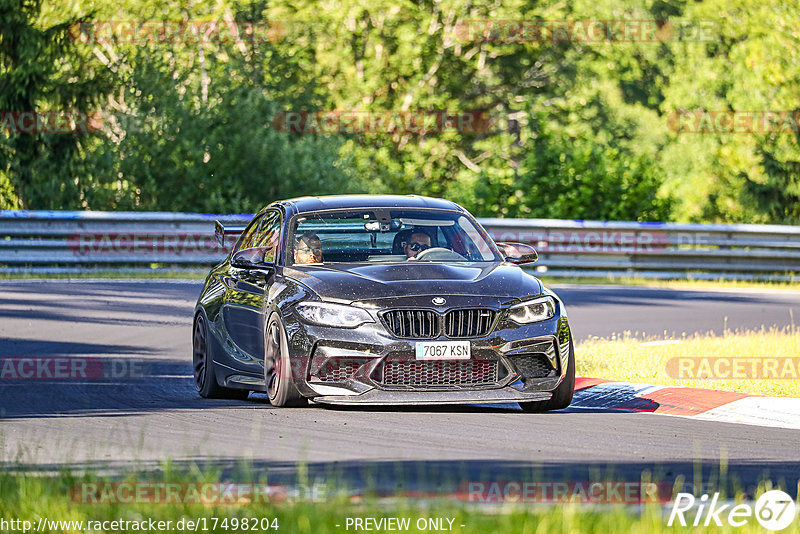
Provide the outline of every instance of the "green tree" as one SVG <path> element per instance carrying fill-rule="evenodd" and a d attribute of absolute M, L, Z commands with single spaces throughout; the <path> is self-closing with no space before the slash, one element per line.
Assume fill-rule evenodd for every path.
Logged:
<path fill-rule="evenodd" d="M 687 17 L 718 21 L 719 34 L 712 40 L 689 45 L 676 43 L 672 46 L 681 59 L 670 72 L 662 110 L 664 114 L 697 110 L 743 112 L 755 111 L 796 112 L 800 95 L 800 76 L 796 67 L 800 57 L 800 37 L 796 30 L 800 17 L 800 3 L 775 0 L 754 3 L 741 0 L 709 0 L 687 6 Z M 686 200 L 676 216 L 692 220 L 799 224 L 800 219 L 800 138 L 796 127 L 783 133 L 753 133 L 673 135 L 662 156 L 669 188 Z"/>
<path fill-rule="evenodd" d="M 521 217 L 656 221 L 668 218 L 672 200 L 659 198 L 655 195 L 661 185 L 659 168 L 648 158 L 622 153 L 620 148 L 607 147 L 591 138 L 572 138 L 558 130 L 552 132 L 543 120 L 538 135 L 529 143 L 526 155 L 519 168 L 498 178 L 499 174 L 478 176 L 470 189 L 474 195 L 471 201 L 478 212 L 497 217 Z"/>
<path fill-rule="evenodd" d="M 658 115 L 645 106 L 653 104 L 647 93 L 627 100 L 621 85 L 628 82 L 628 94 L 650 88 L 630 51 L 619 52 L 615 57 L 604 49 L 557 42 L 536 41 L 517 43 L 486 40 L 459 31 L 468 21 L 526 19 L 563 20 L 582 17 L 586 14 L 563 4 L 518 1 L 502 3 L 449 1 L 408 3 L 348 1 L 339 4 L 336 11 L 320 10 L 317 1 L 274 2 L 268 11 L 274 18 L 302 21 L 315 20 L 313 31 L 303 37 L 305 44 L 316 52 L 315 74 L 330 91 L 334 109 L 383 110 L 484 110 L 492 117 L 492 129 L 475 134 L 451 133 L 425 136 L 381 134 L 348 136 L 343 152 L 353 157 L 359 173 L 371 175 L 371 191 L 451 196 L 481 215 L 523 215 L 536 203 L 526 189 L 533 170 L 522 167 L 532 153 L 561 152 L 566 138 L 580 138 L 595 146 L 594 153 L 610 148 L 627 172 L 648 172 L 639 181 L 647 184 L 652 199 L 661 185 L 654 171 L 657 143 L 644 124 Z M 610 60 L 628 63 L 626 80 L 620 80 L 605 67 Z M 548 114 L 547 129 L 553 136 L 541 135 L 531 117 L 541 112 Z M 665 216 L 667 203 L 654 202 L 655 212 Z M 629 208 L 626 213 L 640 213 L 638 204 Z M 617 211 L 597 212 L 611 218 Z M 486 201 L 489 188 L 495 192 Z M 655 61 L 655 52 L 646 59 Z"/>
<path fill-rule="evenodd" d="M 352 191 L 361 181 L 349 171 L 348 160 L 339 156 L 340 139 L 316 136 L 293 136 L 278 132 L 271 125 L 280 108 L 306 107 L 320 97 L 306 66 L 314 59 L 293 43 L 252 42 L 245 39 L 214 39 L 210 42 L 199 42 L 187 32 L 170 42 L 161 43 L 119 39 L 101 42 L 88 37 L 78 42 L 81 53 L 94 55 L 96 66 L 115 81 L 102 107 L 103 129 L 83 143 L 79 161 L 86 170 L 82 178 L 93 186 L 80 197 L 81 206 L 96 209 L 110 209 L 250 212 L 275 199 L 290 196 Z M 265 2 L 224 3 L 186 8 L 158 0 L 145 2 L 101 3 L 96 20 L 262 21 Z M 74 207 L 77 198 L 62 199 L 61 207 Z"/>
<path fill-rule="evenodd" d="M 56 22 L 49 21 L 40 0 L 0 0 L 0 110 L 7 112 L 38 112 L 59 111 L 90 113 L 108 87 L 87 54 L 80 54 L 70 36 L 69 27 L 79 17 L 69 17 Z M 85 133 L 20 133 L 11 128 L 0 134 L 0 188 L 6 205 L 36 208 L 80 207 L 80 198 L 94 186 L 82 179 L 83 170 L 80 159 Z"/>

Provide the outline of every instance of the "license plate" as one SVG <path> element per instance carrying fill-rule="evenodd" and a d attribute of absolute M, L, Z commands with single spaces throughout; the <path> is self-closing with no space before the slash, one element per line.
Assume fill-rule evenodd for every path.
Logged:
<path fill-rule="evenodd" d="M 471 350 L 469 341 L 440 341 L 436 342 L 416 342 L 416 360 L 457 360 L 470 359 L 471 355 Z"/>

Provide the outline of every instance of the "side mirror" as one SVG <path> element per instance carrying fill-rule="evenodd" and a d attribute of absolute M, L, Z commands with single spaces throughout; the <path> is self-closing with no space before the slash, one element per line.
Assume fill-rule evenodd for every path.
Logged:
<path fill-rule="evenodd" d="M 270 247 L 254 247 L 239 250 L 231 256 L 230 264 L 234 267 L 244 269 L 265 269 L 274 267 L 274 248 Z"/>
<path fill-rule="evenodd" d="M 504 255 L 506 260 L 510 263 L 519 264 L 535 263 L 538 259 L 538 254 L 533 246 L 521 243 L 501 242 L 502 243 L 497 243 Z"/>

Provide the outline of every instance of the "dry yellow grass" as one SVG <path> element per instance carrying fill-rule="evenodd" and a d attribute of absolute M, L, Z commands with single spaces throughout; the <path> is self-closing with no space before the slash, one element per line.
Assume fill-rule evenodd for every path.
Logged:
<path fill-rule="evenodd" d="M 652 338 L 643 340 L 624 335 L 607 339 L 590 339 L 576 344 L 577 375 L 632 382 L 683 386 L 741 392 L 774 396 L 800 397 L 800 327 L 791 327 L 783 329 L 727 332 L 723 336 L 697 335 L 670 340 Z"/>
<path fill-rule="evenodd" d="M 657 279 L 626 277 L 548 277 L 546 273 L 534 273 L 546 285 L 556 288 L 560 285 L 588 285 L 592 284 L 609 285 L 633 285 L 659 288 L 703 290 L 727 289 L 734 290 L 743 289 L 766 290 L 800 290 L 800 278 L 796 278 L 789 281 L 783 280 L 728 280 L 718 279 L 714 280 L 692 279 Z"/>

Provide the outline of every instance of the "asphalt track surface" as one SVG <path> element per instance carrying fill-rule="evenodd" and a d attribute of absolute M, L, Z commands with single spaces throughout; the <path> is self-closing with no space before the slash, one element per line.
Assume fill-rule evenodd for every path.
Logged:
<path fill-rule="evenodd" d="M 190 351 L 191 312 L 200 289 L 200 282 L 60 281 L 0 282 L 0 357 L 98 357 L 137 362 L 147 377 L 100 381 L 0 381 L 0 460 L 5 468 L 55 472 L 63 466 L 124 472 L 154 469 L 168 457 L 179 467 L 214 465 L 233 478 L 243 464 L 269 474 L 271 480 L 292 483 L 298 475 L 298 462 L 308 465 L 310 479 L 389 491 L 406 490 L 452 491 L 460 482 L 479 480 L 595 480 L 608 477 L 638 481 L 645 470 L 658 480 L 672 481 L 681 475 L 696 483 L 714 482 L 722 462 L 728 483 L 752 489 L 763 477 L 784 481 L 795 495 L 800 471 L 800 431 L 603 410 L 570 410 L 545 414 L 526 414 L 512 407 L 434 407 L 394 409 L 309 407 L 277 410 L 258 394 L 245 401 L 204 400 L 196 395 L 191 378 Z M 625 331 L 663 337 L 688 333 L 788 325 L 800 318 L 800 291 L 694 291 L 613 286 L 564 286 L 556 289 L 567 304 L 576 339 Z"/>

